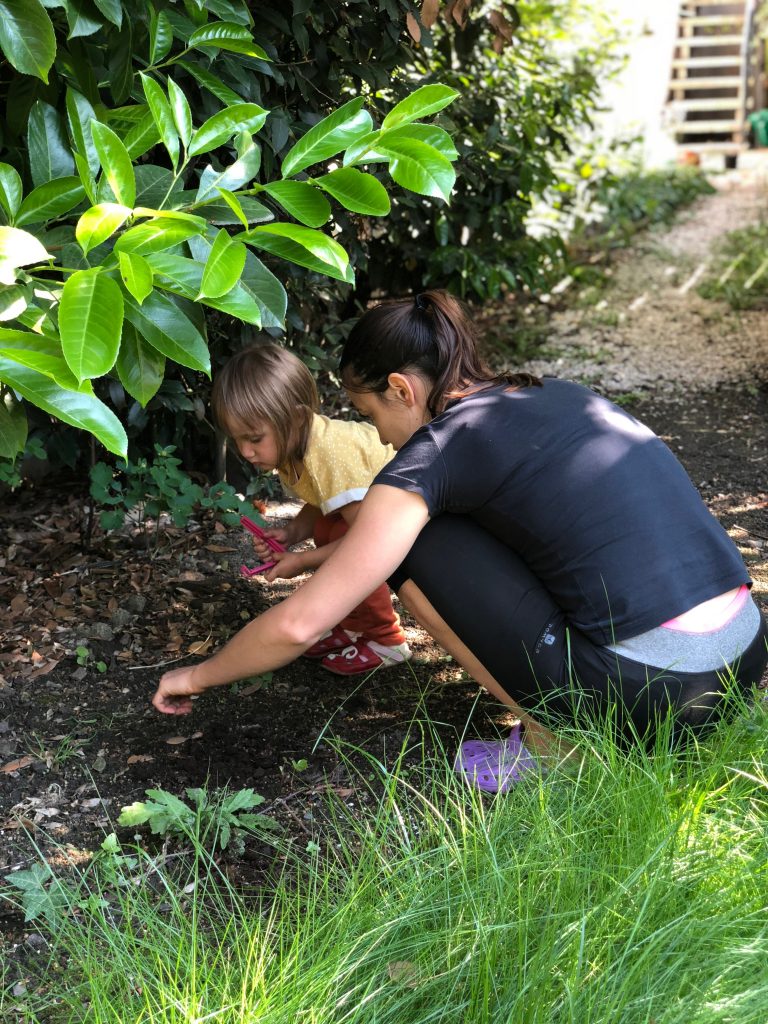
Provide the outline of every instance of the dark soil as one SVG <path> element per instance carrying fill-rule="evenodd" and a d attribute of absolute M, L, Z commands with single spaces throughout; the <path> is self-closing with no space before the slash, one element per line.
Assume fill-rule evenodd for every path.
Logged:
<path fill-rule="evenodd" d="M 5 607 L 0 646 L 0 877 L 38 859 L 30 839 L 46 854 L 60 847 L 79 860 L 113 830 L 130 841 L 131 831 L 115 826 L 121 807 L 143 797 L 148 788 L 163 788 L 181 796 L 187 786 L 253 788 L 267 799 L 264 809 L 294 841 L 305 844 L 317 836 L 329 798 L 352 806 L 368 799 L 366 756 L 387 763 L 409 746 L 419 763 L 436 736 L 450 754 L 464 730 L 488 737 L 509 722 L 508 712 L 486 696 L 412 623 L 407 623 L 416 658 L 407 667 L 387 669 L 367 679 L 340 679 L 303 659 L 267 677 L 208 693 L 189 717 L 171 718 L 157 714 L 148 703 L 164 666 L 189 658 L 191 645 L 215 646 L 291 588 L 243 580 L 238 574 L 244 540 L 208 520 L 185 530 L 164 528 L 156 550 L 144 551 L 130 535 L 97 537 L 87 553 L 82 548 L 86 500 L 75 491 L 63 497 L 60 489 L 22 491 L 0 510 L 0 601 Z M 706 501 L 737 543 L 755 579 L 755 594 L 765 609 L 768 598 L 768 391 L 753 388 L 716 390 L 660 403 L 647 398 L 628 407 L 668 441 Z M 0 908 L 0 955 L 19 955 L 29 934 L 17 913 Z M 268 865 L 269 853 L 254 842 L 231 865 L 233 877 L 253 882 Z M 416 723 L 428 716 L 438 726 L 425 737 Z M 77 665 L 75 647 L 88 647 L 87 665 Z"/>

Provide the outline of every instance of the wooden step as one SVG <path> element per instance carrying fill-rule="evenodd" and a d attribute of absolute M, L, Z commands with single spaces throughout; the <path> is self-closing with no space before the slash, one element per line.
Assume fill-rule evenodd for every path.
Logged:
<path fill-rule="evenodd" d="M 719 120 L 711 121 L 688 121 L 674 126 L 674 131 L 676 135 L 687 134 L 698 134 L 731 133 L 744 130 L 745 126 L 744 122 L 740 120 Z"/>
<path fill-rule="evenodd" d="M 683 90 L 689 91 L 705 89 L 727 89 L 740 88 L 743 80 L 737 76 L 702 76 L 700 77 L 692 77 L 671 79 L 669 85 L 670 90 L 678 91 Z"/>
<path fill-rule="evenodd" d="M 736 115 L 740 106 L 740 98 L 719 98 L 717 99 L 700 99 L 694 100 L 682 99 L 673 101 L 676 109 L 685 111 L 728 110 L 733 111 Z"/>
<path fill-rule="evenodd" d="M 737 155 L 747 150 L 748 146 L 744 143 L 726 141 L 724 142 L 688 143 L 678 143 L 679 147 L 684 150 L 704 154 L 714 154 Z"/>
<path fill-rule="evenodd" d="M 686 0 L 683 5 L 685 7 L 696 8 L 712 6 L 737 8 L 742 14 L 744 11 L 744 3 L 733 3 L 723 2 L 723 0 Z"/>
<path fill-rule="evenodd" d="M 704 35 L 685 37 L 678 37 L 676 40 L 676 46 L 680 47 L 701 48 L 709 48 L 723 46 L 740 46 L 742 42 L 742 36 L 735 34 L 723 34 L 719 35 Z"/>
<path fill-rule="evenodd" d="M 744 21 L 743 13 L 738 15 L 732 15 L 686 16 L 679 18 L 679 25 L 695 27 L 710 27 L 727 25 L 731 26 L 736 25 L 742 25 Z"/>
<path fill-rule="evenodd" d="M 685 58 L 674 58 L 672 62 L 672 68 L 684 68 L 691 69 L 698 68 L 705 69 L 731 67 L 741 67 L 742 63 L 741 56 L 718 56 L 693 58 L 689 57 Z"/>

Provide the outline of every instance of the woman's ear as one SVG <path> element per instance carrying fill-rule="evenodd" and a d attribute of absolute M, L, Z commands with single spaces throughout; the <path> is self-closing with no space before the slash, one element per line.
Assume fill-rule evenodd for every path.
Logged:
<path fill-rule="evenodd" d="M 407 375 L 397 372 L 393 372 L 388 375 L 388 389 L 391 398 L 401 402 L 410 408 L 419 403 L 423 385 L 420 389 L 420 378 L 413 375 Z"/>

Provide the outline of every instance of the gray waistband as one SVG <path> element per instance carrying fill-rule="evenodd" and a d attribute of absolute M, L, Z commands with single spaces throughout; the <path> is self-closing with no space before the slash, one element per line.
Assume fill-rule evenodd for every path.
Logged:
<path fill-rule="evenodd" d="M 760 613 L 751 595 L 734 617 L 720 629 L 702 635 L 659 627 L 607 647 L 623 657 L 657 668 L 673 668 L 681 672 L 703 672 L 721 669 L 732 662 L 743 653 L 756 636 L 760 625 Z"/>

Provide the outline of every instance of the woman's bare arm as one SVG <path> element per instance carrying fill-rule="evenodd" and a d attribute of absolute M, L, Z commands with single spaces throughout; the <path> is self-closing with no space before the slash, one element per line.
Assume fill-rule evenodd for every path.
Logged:
<path fill-rule="evenodd" d="M 187 713 L 192 707 L 190 698 L 212 687 L 269 671 L 291 662 L 328 630 L 339 622 L 393 572 L 403 560 L 429 518 L 425 502 L 420 495 L 387 485 L 373 485 L 361 504 L 353 525 L 332 554 L 313 576 L 291 596 L 244 627 L 216 654 L 204 662 L 164 674 L 152 702 L 158 710 L 169 714 Z"/>

